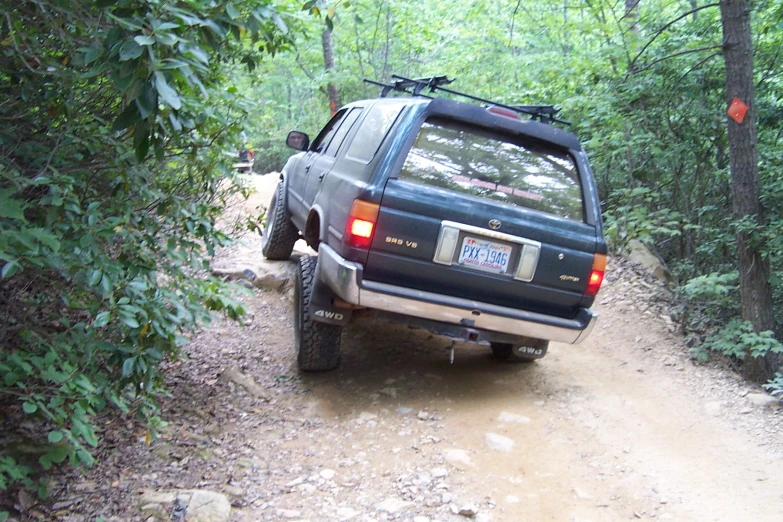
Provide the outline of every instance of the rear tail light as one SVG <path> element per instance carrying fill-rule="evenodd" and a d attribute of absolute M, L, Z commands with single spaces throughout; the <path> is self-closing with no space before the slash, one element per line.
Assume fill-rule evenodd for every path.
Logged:
<path fill-rule="evenodd" d="M 379 205 L 357 199 L 353 203 L 351 208 L 346 226 L 345 236 L 344 240 L 347 245 L 357 248 L 366 249 L 370 246 L 376 223 L 379 211 Z"/>
<path fill-rule="evenodd" d="M 607 256 L 604 254 L 595 254 L 592 268 L 588 282 L 587 288 L 584 294 L 587 297 L 594 297 L 598 292 L 602 284 L 604 278 L 607 262 Z"/>

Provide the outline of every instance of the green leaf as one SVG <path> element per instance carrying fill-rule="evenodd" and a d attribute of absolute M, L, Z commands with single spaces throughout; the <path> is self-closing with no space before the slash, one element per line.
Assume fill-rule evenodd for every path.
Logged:
<path fill-rule="evenodd" d="M 134 40 L 130 40 L 125 42 L 120 49 L 119 56 L 120 62 L 132 60 L 140 57 L 143 51 L 142 47 Z"/>
<path fill-rule="evenodd" d="M 136 104 L 129 104 L 121 114 L 116 119 L 112 127 L 114 131 L 121 131 L 133 126 L 141 119 L 141 114 L 140 114 Z"/>
<path fill-rule="evenodd" d="M 142 162 L 146 157 L 150 147 L 150 143 L 148 127 L 144 121 L 143 121 L 138 124 L 134 130 L 134 144 L 135 154 L 137 161 Z"/>
<path fill-rule="evenodd" d="M 107 325 L 111 317 L 111 312 L 105 311 L 99 313 L 95 318 L 93 323 L 93 327 L 100 328 Z"/>
<path fill-rule="evenodd" d="M 23 405 L 23 411 L 28 414 L 30 414 L 35 413 L 38 409 L 37 405 L 31 402 L 24 402 Z"/>
<path fill-rule="evenodd" d="M 276 13 L 273 14 L 273 19 L 275 23 L 279 29 L 284 35 L 289 33 L 288 32 L 288 28 L 283 19 Z"/>
<path fill-rule="evenodd" d="M 113 285 L 111 279 L 107 274 L 103 274 L 101 280 L 101 285 L 103 292 L 104 296 L 107 297 L 111 294 L 113 289 Z"/>
<path fill-rule="evenodd" d="M 79 461 L 89 467 L 94 463 L 94 459 L 90 453 L 83 449 L 78 449 L 76 455 Z"/>
<path fill-rule="evenodd" d="M 181 107 L 181 101 L 175 90 L 171 88 L 167 82 L 164 74 L 159 71 L 155 71 L 155 86 L 161 100 L 175 110 L 179 110 Z"/>
<path fill-rule="evenodd" d="M 91 274 L 88 280 L 88 284 L 91 286 L 98 284 L 101 279 L 103 274 L 102 274 L 101 270 L 95 269 Z"/>
<path fill-rule="evenodd" d="M 58 464 L 63 462 L 70 452 L 69 448 L 64 446 L 61 446 L 53 448 L 39 458 L 39 462 L 45 469 L 49 470 L 54 462 Z"/>
<path fill-rule="evenodd" d="M 162 360 L 164 357 L 163 353 L 156 349 L 151 348 L 146 350 L 145 349 L 145 353 L 152 358 L 158 360 Z"/>
<path fill-rule="evenodd" d="M 230 2 L 226 4 L 226 9 L 227 13 L 232 20 L 236 20 L 240 17 L 240 13 L 238 9 L 235 7 L 233 3 Z"/>
<path fill-rule="evenodd" d="M 155 43 L 155 39 L 151 36 L 145 35 L 139 35 L 135 37 L 134 36 L 134 41 L 140 46 L 149 46 L 154 44 Z"/>
<path fill-rule="evenodd" d="M 136 105 L 141 115 L 141 117 L 145 119 L 152 115 L 156 108 L 155 91 L 150 83 L 145 82 L 142 86 L 136 98 Z"/>
<path fill-rule="evenodd" d="M 128 315 L 125 315 L 121 316 L 121 321 L 129 327 L 132 328 L 139 328 L 139 324 L 137 320 L 132 316 Z"/>
<path fill-rule="evenodd" d="M 22 204 L 20 201 L 11 197 L 16 191 L 15 189 L 4 189 L 0 191 L 0 218 L 8 218 L 12 219 L 25 220 Z"/>
<path fill-rule="evenodd" d="M 132 357 L 125 360 L 122 366 L 122 377 L 126 377 L 130 376 L 133 372 L 136 360 L 136 357 Z"/>
<path fill-rule="evenodd" d="M 63 435 L 61 431 L 57 430 L 55 430 L 50 432 L 48 436 L 48 440 L 49 442 L 54 444 L 58 443 L 63 440 Z"/>
<path fill-rule="evenodd" d="M 20 265 L 18 260 L 12 260 L 4 265 L 0 272 L 0 278 L 10 278 L 19 271 Z"/>

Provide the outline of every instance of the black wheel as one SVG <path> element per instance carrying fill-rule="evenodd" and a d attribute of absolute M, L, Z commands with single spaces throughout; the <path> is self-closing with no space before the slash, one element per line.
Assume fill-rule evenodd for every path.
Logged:
<path fill-rule="evenodd" d="M 307 371 L 322 371 L 331 370 L 337 367 L 339 362 L 341 327 L 313 321 L 309 313 L 309 307 L 313 286 L 317 261 L 317 257 L 309 256 L 302 256 L 299 260 L 295 281 L 294 311 L 295 321 L 295 345 L 299 370 Z"/>
<path fill-rule="evenodd" d="M 270 260 L 288 260 L 293 250 L 294 245 L 299 237 L 299 232 L 291 221 L 284 204 L 283 182 L 278 184 L 267 212 L 267 222 L 262 235 L 262 252 L 265 257 Z"/>
<path fill-rule="evenodd" d="M 528 363 L 541 358 L 546 354 L 549 342 L 544 340 L 531 339 L 530 342 L 523 344 L 501 343 L 491 343 L 491 348 L 494 356 L 503 361 L 517 363 Z"/>

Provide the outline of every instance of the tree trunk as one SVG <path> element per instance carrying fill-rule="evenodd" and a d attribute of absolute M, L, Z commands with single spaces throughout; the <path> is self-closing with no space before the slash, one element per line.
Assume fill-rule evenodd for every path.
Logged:
<path fill-rule="evenodd" d="M 334 68 L 334 53 L 332 35 L 331 30 L 324 28 L 322 35 L 322 43 L 325 69 L 328 75 Z M 327 93 L 331 114 L 334 115 L 340 106 L 339 94 L 337 85 L 336 85 L 330 81 L 327 84 Z"/>
<path fill-rule="evenodd" d="M 728 134 L 733 206 L 735 220 L 749 219 L 762 228 L 764 223 L 759 195 L 753 71 L 753 53 L 750 22 L 750 8 L 747 0 L 721 0 L 720 5 L 723 33 L 723 49 L 726 73 L 726 94 L 727 104 L 731 104 L 735 96 L 749 107 L 741 124 L 728 117 Z M 768 261 L 762 257 L 763 245 L 758 235 L 740 231 L 737 236 L 738 262 L 742 317 L 751 322 L 757 332 L 772 330 L 774 326 L 771 293 L 769 282 L 770 271 Z M 745 366 L 746 377 L 757 382 L 762 382 L 772 378 L 780 361 L 772 354 L 765 358 L 754 359 L 748 356 Z"/>

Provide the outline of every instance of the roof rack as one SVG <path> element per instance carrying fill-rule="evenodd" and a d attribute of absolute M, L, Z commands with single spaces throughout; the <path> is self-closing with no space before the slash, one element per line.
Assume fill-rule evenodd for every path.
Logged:
<path fill-rule="evenodd" d="M 561 110 L 551 105 L 508 105 L 477 97 L 443 87 L 455 81 L 444 76 L 434 76 L 427 78 L 410 79 L 397 75 L 392 75 L 392 81 L 387 84 L 364 78 L 365 82 L 382 87 L 381 97 L 386 97 L 392 92 L 400 92 L 415 96 L 419 96 L 427 98 L 433 97 L 423 93 L 427 88 L 431 94 L 439 91 L 509 110 L 522 114 L 529 115 L 531 119 L 546 123 L 571 124 L 567 121 L 555 117 Z"/>

